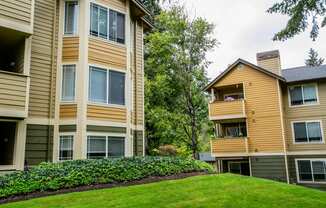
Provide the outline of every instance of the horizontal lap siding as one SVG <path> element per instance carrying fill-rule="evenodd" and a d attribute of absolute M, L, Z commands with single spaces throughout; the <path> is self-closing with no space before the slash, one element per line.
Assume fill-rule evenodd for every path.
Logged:
<path fill-rule="evenodd" d="M 0 73 L 0 108 L 6 108 L 8 107 L 16 109 L 22 112 L 25 108 L 26 97 L 27 77 L 25 76 L 21 76 L 12 74 Z"/>
<path fill-rule="evenodd" d="M 122 12 L 126 12 L 126 0 L 96 0 L 96 2 L 100 3 L 109 7 L 113 9 L 118 10 Z"/>
<path fill-rule="evenodd" d="M 96 64 L 104 66 L 108 68 L 126 69 L 126 47 L 122 45 L 116 44 L 97 38 L 90 37 L 92 38 L 89 38 L 89 63 L 92 64 Z"/>
<path fill-rule="evenodd" d="M 111 121 L 114 122 L 126 123 L 126 108 L 122 107 L 123 108 L 113 107 L 108 107 L 92 105 L 88 105 L 87 110 L 87 115 L 88 119 L 95 120 Z"/>
<path fill-rule="evenodd" d="M 143 156 L 144 152 L 143 150 L 144 150 L 143 133 L 143 131 L 133 131 L 134 143 L 134 155 L 137 156 Z"/>
<path fill-rule="evenodd" d="M 87 126 L 87 131 L 91 132 L 95 132 L 110 133 L 126 133 L 126 128 L 124 127 L 118 127 L 104 126 L 88 125 Z"/>
<path fill-rule="evenodd" d="M 238 115 L 245 114 L 245 112 L 243 112 L 243 102 L 245 102 L 241 100 L 237 100 L 235 101 L 228 101 L 222 102 L 224 101 L 219 102 L 219 101 L 212 103 L 208 104 L 210 105 L 210 116 L 214 117 L 215 116 L 219 116 L 234 115 Z"/>
<path fill-rule="evenodd" d="M 25 150 L 25 160 L 27 161 L 27 165 L 36 165 L 42 162 L 52 161 L 53 141 L 53 126 L 41 125 L 27 125 L 26 145 Z"/>
<path fill-rule="evenodd" d="M 235 139 L 216 139 L 211 141 L 212 145 L 212 152 L 216 154 L 221 154 L 240 153 L 246 153 L 246 143 L 244 138 L 239 139 L 233 138 Z"/>
<path fill-rule="evenodd" d="M 76 118 L 77 116 L 77 104 L 71 104 L 67 105 L 60 105 L 60 118 Z"/>
<path fill-rule="evenodd" d="M 59 132 L 76 132 L 77 126 L 75 125 L 60 125 L 59 128 Z"/>
<path fill-rule="evenodd" d="M 285 156 L 264 156 L 262 157 L 250 157 L 251 165 L 252 176 L 275 180 L 280 181 L 286 181 Z"/>
<path fill-rule="evenodd" d="M 53 41 L 54 23 L 53 25 L 55 10 L 55 1 L 35 0 L 35 15 L 34 32 L 32 40 L 31 68 L 30 76 L 31 74 L 30 94 L 29 111 L 29 115 L 33 117 L 43 117 L 48 118 L 50 115 L 50 106 L 52 102 L 52 107 L 54 107 L 54 98 L 55 92 L 51 93 L 51 86 L 55 86 L 55 81 L 52 82 L 52 77 L 54 81 L 56 76 L 55 72 L 56 62 L 54 66 L 52 61 L 57 59 L 53 54 L 53 50 L 52 46 L 57 43 L 57 36 Z M 52 116 L 54 108 L 52 108 Z"/>
<path fill-rule="evenodd" d="M 0 18 L 4 18 L 20 23 L 27 25 L 31 25 L 32 0 L 1 0 L 0 3 Z"/>
<path fill-rule="evenodd" d="M 63 40 L 62 57 L 62 61 L 65 62 L 74 61 L 78 61 L 79 55 L 79 37 L 64 37 Z"/>

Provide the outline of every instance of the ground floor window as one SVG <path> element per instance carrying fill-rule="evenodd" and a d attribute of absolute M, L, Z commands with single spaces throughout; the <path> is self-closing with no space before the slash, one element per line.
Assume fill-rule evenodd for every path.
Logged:
<path fill-rule="evenodd" d="M 301 182 L 310 182 L 315 183 L 322 182 L 326 182 L 326 159 L 301 159 L 296 161 L 297 163 L 297 173 L 298 181 Z"/>
<path fill-rule="evenodd" d="M 120 137 L 102 136 L 88 136 L 87 141 L 87 158 L 90 159 L 101 159 L 111 157 L 122 157 L 124 156 L 125 144 L 124 146 L 125 139 L 124 137 Z"/>
<path fill-rule="evenodd" d="M 71 135 L 66 135 L 64 136 L 60 136 L 59 149 L 59 161 L 73 160 L 73 136 Z"/>

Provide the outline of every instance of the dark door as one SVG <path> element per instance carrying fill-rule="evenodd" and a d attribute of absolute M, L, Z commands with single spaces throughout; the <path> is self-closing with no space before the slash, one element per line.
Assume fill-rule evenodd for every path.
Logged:
<path fill-rule="evenodd" d="M 249 164 L 248 162 L 240 161 L 242 162 L 238 161 L 229 161 L 229 172 L 231 173 L 245 175 L 249 176 L 250 175 L 250 171 Z"/>
<path fill-rule="evenodd" d="M 13 165 L 14 148 L 15 144 L 16 124 L 15 122 L 2 122 L 1 120 L 0 125 L 0 165 Z"/>

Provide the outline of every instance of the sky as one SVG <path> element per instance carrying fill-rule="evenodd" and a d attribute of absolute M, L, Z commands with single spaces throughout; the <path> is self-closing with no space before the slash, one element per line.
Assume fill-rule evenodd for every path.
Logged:
<path fill-rule="evenodd" d="M 281 30 L 286 25 L 288 18 L 287 16 L 266 13 L 266 10 L 277 0 L 183 0 L 190 16 L 204 17 L 216 26 L 214 36 L 220 43 L 213 51 L 209 53 L 207 57 L 212 63 L 208 69 L 208 75 L 210 79 L 214 78 L 220 73 L 226 69 L 228 65 L 232 64 L 236 59 L 241 58 L 256 64 L 256 53 L 266 51 L 278 49 L 280 51 L 282 68 L 290 68 L 304 65 L 304 61 L 310 48 L 316 49 L 321 57 L 326 57 L 326 29 L 321 29 L 318 39 L 314 42 L 309 38 L 309 30 L 291 39 L 284 42 L 272 41 L 273 34 Z"/>

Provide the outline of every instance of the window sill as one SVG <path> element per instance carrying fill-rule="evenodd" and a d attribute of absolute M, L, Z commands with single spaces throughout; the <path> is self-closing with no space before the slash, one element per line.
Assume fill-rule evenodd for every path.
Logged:
<path fill-rule="evenodd" d="M 88 102 L 88 105 L 98 106 L 105 107 L 110 107 L 117 108 L 126 109 L 126 105 L 111 104 L 102 103 L 94 102 Z"/>
<path fill-rule="evenodd" d="M 94 36 L 90 34 L 89 33 L 89 38 L 92 39 L 105 42 L 110 44 L 117 45 L 115 46 L 126 48 L 126 44 L 119 43 L 111 40 L 95 36 Z"/>
<path fill-rule="evenodd" d="M 323 141 L 319 142 L 295 142 L 292 144 L 297 145 L 318 145 L 325 144 L 325 142 Z"/>
<path fill-rule="evenodd" d="M 288 107 L 293 108 L 308 107 L 313 106 L 317 106 L 321 104 L 318 102 L 316 103 L 310 104 L 296 105 L 291 105 Z"/>
<path fill-rule="evenodd" d="M 63 38 L 79 38 L 79 34 L 63 34 Z"/>
<path fill-rule="evenodd" d="M 78 103 L 75 101 L 60 101 L 60 105 L 73 105 Z"/>

